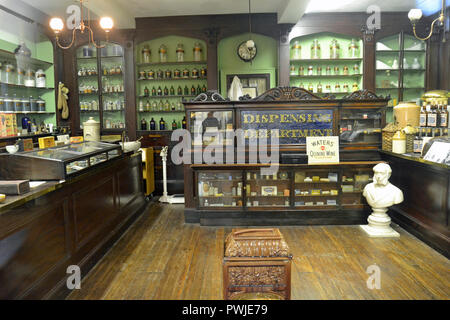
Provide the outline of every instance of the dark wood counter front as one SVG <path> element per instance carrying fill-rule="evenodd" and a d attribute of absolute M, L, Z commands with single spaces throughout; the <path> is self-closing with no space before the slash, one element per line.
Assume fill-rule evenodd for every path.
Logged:
<path fill-rule="evenodd" d="M 417 157 L 405 155 L 400 155 L 390 152 L 380 151 L 382 158 L 389 163 L 392 169 L 392 175 L 390 182 L 400 188 L 404 194 L 404 202 L 391 208 L 389 212 L 393 220 L 407 230 L 446 256 L 450 258 L 450 233 L 449 228 L 450 206 L 450 167 L 445 165 L 423 160 Z"/>
<path fill-rule="evenodd" d="M 66 285 L 67 278 L 73 273 L 67 274 L 68 266 L 75 265 L 80 267 L 82 277 L 86 274 L 135 218 L 142 212 L 146 204 L 142 186 L 141 154 L 122 156 L 100 165 L 75 178 L 62 182 L 53 182 L 40 186 L 29 194 L 15 199 L 11 199 L 0 207 L 0 299 L 36 299 L 63 298 L 70 292 Z"/>

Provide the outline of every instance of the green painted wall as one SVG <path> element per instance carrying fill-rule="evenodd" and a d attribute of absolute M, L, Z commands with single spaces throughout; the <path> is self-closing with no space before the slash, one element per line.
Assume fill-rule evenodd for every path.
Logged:
<path fill-rule="evenodd" d="M 250 33 L 245 33 L 243 34 L 226 38 L 220 41 L 218 45 L 218 59 L 219 81 L 219 89 L 222 96 L 227 97 L 226 82 L 227 75 L 232 74 L 255 74 L 270 73 L 270 88 L 275 87 L 277 83 L 277 73 L 278 59 L 277 42 L 275 39 L 265 36 L 251 33 L 251 39 L 254 41 L 257 48 L 257 55 L 251 63 L 242 61 L 237 54 L 237 48 L 240 43 L 250 39 Z"/>

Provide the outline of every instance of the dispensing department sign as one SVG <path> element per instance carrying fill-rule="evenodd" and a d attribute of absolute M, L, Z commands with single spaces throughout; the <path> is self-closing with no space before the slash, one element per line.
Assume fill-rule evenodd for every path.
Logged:
<path fill-rule="evenodd" d="M 306 149 L 308 157 L 308 164 L 322 164 L 339 163 L 339 136 L 325 136 L 323 137 L 306 137 Z"/>

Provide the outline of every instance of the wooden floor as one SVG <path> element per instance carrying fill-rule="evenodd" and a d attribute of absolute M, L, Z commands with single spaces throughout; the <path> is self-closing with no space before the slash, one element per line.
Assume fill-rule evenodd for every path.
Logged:
<path fill-rule="evenodd" d="M 368 238 L 358 226 L 301 226 L 280 228 L 294 256 L 292 268 L 292 299 L 450 299 L 450 261 L 399 227 L 394 227 L 402 236 L 398 239 L 378 239 Z M 156 204 L 140 217 L 127 232 L 92 270 L 82 282 L 81 289 L 73 292 L 68 298 L 75 299 L 222 299 L 222 260 L 224 240 L 232 228 L 208 227 L 184 223 L 183 205 L 164 205 Z M 372 264 L 379 266 L 381 273 L 381 289 L 368 290 L 366 282 L 369 276 L 365 271 Z"/>

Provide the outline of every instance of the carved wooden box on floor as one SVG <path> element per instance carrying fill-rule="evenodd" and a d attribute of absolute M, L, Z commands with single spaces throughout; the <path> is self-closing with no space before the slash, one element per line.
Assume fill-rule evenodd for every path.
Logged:
<path fill-rule="evenodd" d="M 233 229 L 226 239 L 225 246 L 225 251 L 223 263 L 224 300 L 245 299 L 290 299 L 291 277 L 291 264 L 292 256 L 286 243 L 278 228 L 269 228 L 267 229 Z"/>

